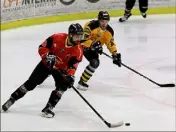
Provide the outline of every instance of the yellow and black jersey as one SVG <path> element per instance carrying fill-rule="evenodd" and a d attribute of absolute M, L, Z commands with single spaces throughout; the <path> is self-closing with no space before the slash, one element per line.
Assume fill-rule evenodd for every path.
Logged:
<path fill-rule="evenodd" d="M 106 29 L 107 30 L 102 30 L 99 25 L 99 21 L 97 20 L 93 20 L 89 22 L 87 22 L 84 26 L 84 38 L 86 41 L 84 42 L 84 46 L 87 47 L 89 47 L 94 43 L 100 40 L 102 47 L 105 43 L 107 47 L 110 52 L 112 53 L 117 51 L 116 44 L 114 42 L 114 32 L 112 28 L 108 25 Z"/>

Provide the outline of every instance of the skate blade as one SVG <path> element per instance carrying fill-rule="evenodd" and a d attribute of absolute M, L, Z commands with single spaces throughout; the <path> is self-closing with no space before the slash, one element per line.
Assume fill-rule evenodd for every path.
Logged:
<path fill-rule="evenodd" d="M 7 113 L 8 112 L 8 108 L 7 110 L 4 110 L 2 107 L 0 110 L 0 113 Z"/>
<path fill-rule="evenodd" d="M 89 89 L 86 87 L 82 86 L 78 86 L 77 88 L 78 90 L 87 91 Z"/>
<path fill-rule="evenodd" d="M 41 116 L 47 118 L 53 118 L 54 116 L 55 115 L 49 114 L 42 112 Z"/>
<path fill-rule="evenodd" d="M 87 91 L 87 89 L 83 88 L 77 88 L 78 90 Z"/>
<path fill-rule="evenodd" d="M 124 22 L 128 19 L 123 19 L 121 18 L 120 17 L 119 22 Z"/>

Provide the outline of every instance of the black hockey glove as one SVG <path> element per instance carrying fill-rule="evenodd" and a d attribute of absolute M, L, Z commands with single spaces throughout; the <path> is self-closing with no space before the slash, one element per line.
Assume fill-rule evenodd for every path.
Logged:
<path fill-rule="evenodd" d="M 112 55 L 113 61 L 113 63 L 119 66 L 120 68 L 121 66 L 121 55 L 122 54 L 118 53 L 114 55 Z"/>
<path fill-rule="evenodd" d="M 103 49 L 101 45 L 101 43 L 102 42 L 98 41 L 94 43 L 93 43 L 91 47 L 90 46 L 91 51 L 94 51 L 101 55 L 103 51 Z"/>
<path fill-rule="evenodd" d="M 70 75 L 67 75 L 66 77 L 65 75 L 65 79 L 67 87 L 70 88 L 73 86 L 75 79 L 75 77 Z"/>
<path fill-rule="evenodd" d="M 72 68 L 75 69 L 75 65 L 74 67 L 75 64 L 80 62 L 80 60 L 79 62 L 75 56 L 74 56 L 70 58 L 68 62 L 68 68 Z"/>
<path fill-rule="evenodd" d="M 46 63 L 49 69 L 52 70 L 56 62 L 56 56 L 51 53 L 50 53 L 46 55 Z"/>

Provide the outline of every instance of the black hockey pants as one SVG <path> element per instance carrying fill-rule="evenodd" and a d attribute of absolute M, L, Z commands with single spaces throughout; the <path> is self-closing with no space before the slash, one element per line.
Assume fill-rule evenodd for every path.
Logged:
<path fill-rule="evenodd" d="M 65 81 L 63 77 L 63 76 L 64 75 L 59 72 L 55 70 L 51 71 L 46 67 L 45 66 L 42 61 L 40 61 L 37 66 L 36 66 L 34 70 L 27 81 L 15 91 L 11 94 L 11 97 L 15 99 L 16 100 L 17 100 L 23 97 L 27 92 L 28 91 L 30 91 L 34 89 L 38 85 L 42 84 L 46 78 L 50 75 L 52 75 L 54 79 L 55 83 L 55 87 L 56 87 L 55 91 L 62 91 L 62 92 L 66 91 L 68 87 L 66 82 Z"/>
<path fill-rule="evenodd" d="M 64 84 L 63 75 L 59 72 L 55 70 L 51 71 L 46 67 L 45 66 L 41 60 L 34 70 L 29 78 L 24 84 L 24 85 L 29 91 L 34 89 L 36 86 L 42 84 L 46 78 L 50 75 L 52 75 L 53 79 L 54 77 L 55 85 L 56 89 L 59 90 L 66 91 L 67 87 Z"/>
<path fill-rule="evenodd" d="M 148 0 L 138 0 L 139 2 L 139 8 L 141 12 L 146 12 L 148 9 Z M 127 10 L 131 10 L 135 4 L 136 0 L 126 0 L 126 8 Z"/>

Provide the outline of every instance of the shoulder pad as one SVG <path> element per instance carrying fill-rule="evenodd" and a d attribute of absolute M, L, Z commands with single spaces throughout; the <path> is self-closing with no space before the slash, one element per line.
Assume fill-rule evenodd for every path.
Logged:
<path fill-rule="evenodd" d="M 87 25 L 89 26 L 91 30 L 95 30 L 94 29 L 99 27 L 99 23 L 98 20 L 94 20 L 90 21 L 91 22 Z"/>
<path fill-rule="evenodd" d="M 112 28 L 110 28 L 112 27 L 108 25 L 106 29 L 107 30 L 111 33 L 112 36 L 114 36 L 114 32 Z"/>

